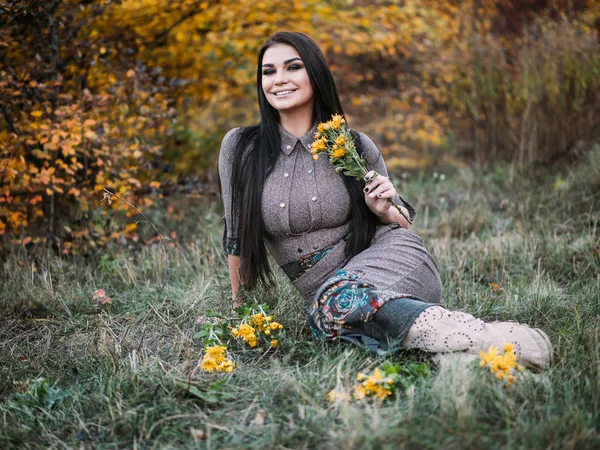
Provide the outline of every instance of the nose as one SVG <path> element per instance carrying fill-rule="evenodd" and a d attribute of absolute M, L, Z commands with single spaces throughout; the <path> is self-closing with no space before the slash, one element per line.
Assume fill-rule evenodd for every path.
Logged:
<path fill-rule="evenodd" d="M 275 75 L 275 84 L 278 85 L 284 84 L 287 83 L 287 76 L 285 72 L 285 70 L 277 70 L 276 74 Z"/>

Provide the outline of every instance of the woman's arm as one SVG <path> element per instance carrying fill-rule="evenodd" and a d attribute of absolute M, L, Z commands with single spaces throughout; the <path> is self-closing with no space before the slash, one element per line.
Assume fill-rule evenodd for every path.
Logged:
<path fill-rule="evenodd" d="M 232 255 L 228 255 L 228 262 L 229 272 L 232 290 L 233 309 L 242 305 L 242 300 L 238 297 L 240 285 L 240 272 L 241 260 L 239 256 Z"/>
<path fill-rule="evenodd" d="M 233 161 L 236 156 L 235 150 L 239 136 L 240 128 L 234 128 L 225 135 L 221 147 L 218 164 L 222 198 L 225 213 L 224 224 L 223 249 L 227 255 L 229 272 L 231 282 L 233 306 L 234 308 L 241 305 L 241 301 L 239 298 L 241 260 L 239 256 L 239 230 L 238 221 L 232 203 L 232 171 Z"/>

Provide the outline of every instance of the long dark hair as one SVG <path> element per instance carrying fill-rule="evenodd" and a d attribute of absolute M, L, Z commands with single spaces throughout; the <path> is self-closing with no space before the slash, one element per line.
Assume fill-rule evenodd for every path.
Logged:
<path fill-rule="evenodd" d="M 240 275 L 242 283 L 246 289 L 251 290 L 259 283 L 268 286 L 273 285 L 273 274 L 269 264 L 265 241 L 265 226 L 261 214 L 263 187 L 265 180 L 272 170 L 280 154 L 279 112 L 270 105 L 262 89 L 262 64 L 264 54 L 269 47 L 278 44 L 288 44 L 296 49 L 306 68 L 314 94 L 313 122 L 325 122 L 331 119 L 332 114 L 344 114 L 335 82 L 323 54 L 316 43 L 307 35 L 297 32 L 277 32 L 263 44 L 258 54 L 257 77 L 257 89 L 261 120 L 259 125 L 247 127 L 242 130 L 237 146 L 232 171 L 232 201 L 234 216 L 238 219 L 239 227 L 241 270 Z M 342 175 L 351 200 L 351 233 L 347 246 L 347 254 L 349 258 L 359 253 L 368 247 L 375 233 L 376 217 L 368 208 L 364 200 L 363 185 L 355 179 Z M 357 151 L 362 154 L 362 148 L 358 134 L 354 133 Z"/>

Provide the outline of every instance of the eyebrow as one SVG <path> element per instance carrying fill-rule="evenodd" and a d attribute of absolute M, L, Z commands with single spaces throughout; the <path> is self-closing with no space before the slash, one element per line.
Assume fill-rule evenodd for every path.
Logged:
<path fill-rule="evenodd" d="M 301 62 L 301 58 L 299 57 L 295 57 L 284 61 L 284 65 L 286 65 L 296 60 L 300 60 Z M 274 67 L 274 64 L 266 63 L 268 64 L 263 64 L 263 67 Z"/>

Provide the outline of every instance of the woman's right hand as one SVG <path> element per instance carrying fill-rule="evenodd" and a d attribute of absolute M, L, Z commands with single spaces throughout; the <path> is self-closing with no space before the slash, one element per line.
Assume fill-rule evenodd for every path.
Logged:
<path fill-rule="evenodd" d="M 232 309 L 235 309 L 243 305 L 243 300 L 239 299 L 241 298 L 233 297 Z"/>

